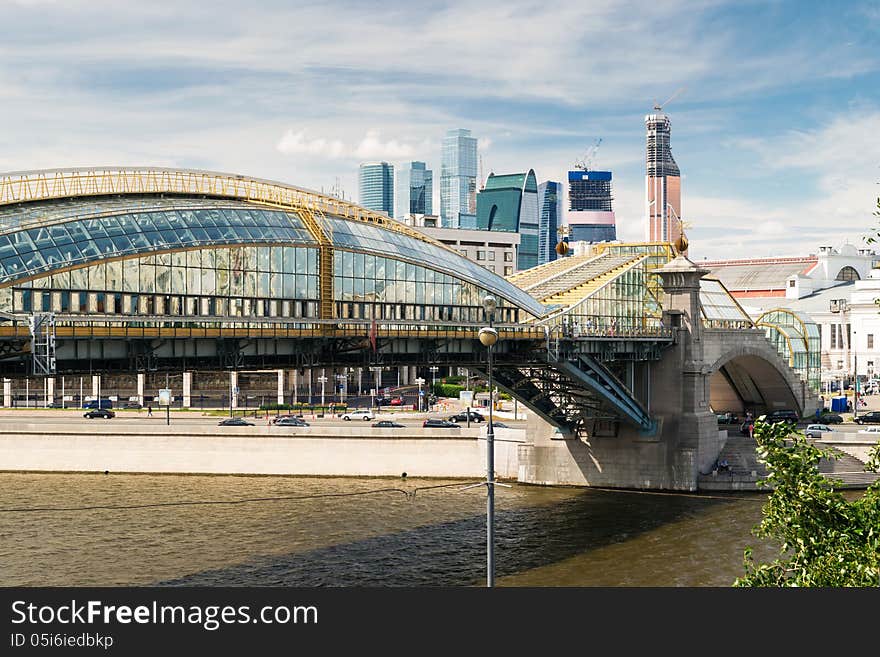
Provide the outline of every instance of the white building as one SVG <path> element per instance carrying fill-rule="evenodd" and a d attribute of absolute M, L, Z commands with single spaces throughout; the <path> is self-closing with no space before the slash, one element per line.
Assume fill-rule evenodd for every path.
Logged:
<path fill-rule="evenodd" d="M 440 241 L 489 270 L 502 276 L 508 276 L 517 272 L 517 258 L 521 237 L 519 233 L 511 232 L 436 227 L 436 216 L 426 215 L 412 215 L 404 221 L 426 235 Z"/>

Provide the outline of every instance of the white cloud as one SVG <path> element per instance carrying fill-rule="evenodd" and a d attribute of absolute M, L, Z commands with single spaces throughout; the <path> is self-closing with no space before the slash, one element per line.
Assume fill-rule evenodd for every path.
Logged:
<path fill-rule="evenodd" d="M 410 145 L 399 142 L 395 139 L 391 139 L 385 142 L 382 141 L 380 132 L 376 130 L 370 130 L 354 150 L 354 154 L 357 158 L 362 159 L 392 160 L 412 157 L 416 150 Z"/>
<path fill-rule="evenodd" d="M 334 159 L 346 156 L 346 146 L 340 140 L 320 138 L 309 139 L 304 129 L 299 131 L 287 130 L 279 141 L 276 147 L 281 153 L 288 155 L 298 155 L 303 154 L 324 157 Z"/>

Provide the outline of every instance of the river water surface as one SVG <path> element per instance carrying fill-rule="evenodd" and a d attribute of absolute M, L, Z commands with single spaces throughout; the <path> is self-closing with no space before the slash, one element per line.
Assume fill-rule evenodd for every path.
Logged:
<path fill-rule="evenodd" d="M 485 582 L 485 488 L 459 490 L 466 482 L 425 480 L 216 476 L 176 476 L 0 473 L 0 586 L 166 585 L 253 586 L 446 586 L 479 585 Z M 499 586 L 727 586 L 743 573 L 742 550 L 751 544 L 759 558 L 771 558 L 775 551 L 749 533 L 760 518 L 764 494 L 749 493 L 702 495 L 649 493 L 515 485 L 498 489 L 496 500 L 496 569 Z M 310 499 L 271 499 L 235 504 L 153 506 L 148 508 L 33 511 L 45 507 L 99 507 L 307 496 L 323 496 Z M 349 493 L 393 489 L 350 497 Z M 454 486 L 415 490 L 445 484 Z"/>

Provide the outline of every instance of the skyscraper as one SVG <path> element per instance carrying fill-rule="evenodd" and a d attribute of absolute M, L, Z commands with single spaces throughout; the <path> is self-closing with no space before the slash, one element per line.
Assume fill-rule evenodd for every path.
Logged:
<path fill-rule="evenodd" d="M 645 116 L 647 135 L 646 160 L 646 195 L 645 199 L 646 239 L 652 241 L 675 242 L 681 234 L 681 186 L 680 171 L 671 154 L 670 145 L 671 128 L 668 116 L 659 112 Z"/>
<path fill-rule="evenodd" d="M 497 175 L 489 174 L 485 187 L 477 196 L 477 213 L 475 227 L 479 230 L 507 232 L 516 232 L 520 234 L 520 245 L 517 257 L 517 269 L 522 270 L 538 265 L 539 228 L 538 187 L 534 170 L 524 173 Z"/>
<path fill-rule="evenodd" d="M 394 167 L 386 162 L 361 163 L 359 171 L 359 204 L 366 208 L 379 212 L 384 212 L 390 217 L 394 216 L 393 190 L 394 184 Z"/>
<path fill-rule="evenodd" d="M 538 186 L 539 227 L 538 234 L 538 265 L 557 259 L 557 254 L 555 249 L 558 239 L 558 230 L 562 220 L 562 200 L 563 194 L 561 182 L 545 181 Z"/>
<path fill-rule="evenodd" d="M 567 215 L 567 221 L 569 228 L 569 241 L 579 241 L 596 242 L 616 240 L 616 221 L 612 206 L 612 172 L 606 171 L 575 170 L 568 172 L 569 190 L 569 211 Z"/>
<path fill-rule="evenodd" d="M 395 217 L 401 219 L 412 214 L 428 215 L 432 214 L 433 172 L 427 169 L 424 162 L 412 161 L 397 171 L 395 194 Z"/>
<path fill-rule="evenodd" d="M 440 210 L 442 227 L 473 228 L 476 220 L 477 162 L 477 139 L 472 137 L 469 129 L 454 129 L 448 131 L 443 141 L 440 184 L 441 197 Z"/>

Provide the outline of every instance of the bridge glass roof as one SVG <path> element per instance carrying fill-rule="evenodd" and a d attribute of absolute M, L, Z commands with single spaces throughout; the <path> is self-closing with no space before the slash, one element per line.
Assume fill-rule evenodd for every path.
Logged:
<path fill-rule="evenodd" d="M 704 321 L 717 324 L 730 323 L 746 323 L 751 325 L 752 320 L 727 291 L 718 280 L 703 278 L 700 282 L 700 303 Z"/>
<path fill-rule="evenodd" d="M 439 246 L 418 240 L 401 233 L 392 232 L 373 225 L 332 218 L 327 218 L 324 222 L 335 246 L 387 256 L 425 266 L 474 284 L 505 299 L 535 316 L 541 316 L 546 312 L 545 307 L 519 288 L 474 262 Z"/>

